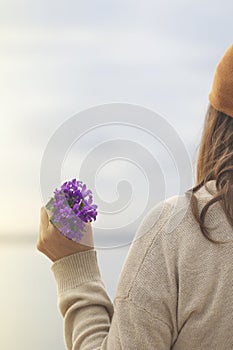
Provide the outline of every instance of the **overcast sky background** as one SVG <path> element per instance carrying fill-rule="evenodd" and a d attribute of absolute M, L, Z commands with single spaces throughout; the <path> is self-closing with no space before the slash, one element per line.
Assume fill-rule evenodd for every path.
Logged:
<path fill-rule="evenodd" d="M 0 229 L 2 282 L 0 305 L 2 311 L 0 337 L 1 348 L 12 350 L 47 349 L 64 349 L 62 337 L 62 323 L 56 308 L 55 288 L 49 267 L 51 263 L 35 252 L 34 243 L 37 237 L 39 221 L 39 210 L 42 203 L 40 188 L 40 166 L 44 150 L 55 130 L 71 116 L 92 106 L 113 102 L 123 102 L 140 105 L 158 112 L 173 126 L 193 160 L 199 142 L 213 76 L 217 63 L 232 41 L 232 21 L 233 1 L 189 1 L 185 0 L 169 1 L 132 1 L 128 0 L 108 1 L 30 1 L 2 0 L 0 4 L 0 102 L 1 122 L 0 134 L 1 156 L 1 197 L 0 201 L 1 223 Z M 86 137 L 73 147 L 64 164 L 63 179 L 76 175 L 82 158 L 96 143 L 118 135 L 113 127 Z M 128 249 L 126 247 L 107 251 L 98 250 L 102 274 L 109 293 L 113 297 L 118 275 Z M 98 192 L 107 201 L 113 200 L 117 194 L 109 192 L 123 176 L 133 183 L 135 169 L 128 164 L 118 163 L 117 167 L 110 163 L 97 180 Z M 153 152 L 153 141 L 126 128 L 117 131 L 127 139 L 135 139 Z M 170 164 L 167 158 L 162 166 L 167 176 L 168 195 L 178 193 L 173 181 L 174 173 L 170 169 Z M 138 173 L 141 192 L 133 200 L 146 201 L 143 177 Z M 74 169 L 72 162 L 78 153 L 79 159 Z"/>

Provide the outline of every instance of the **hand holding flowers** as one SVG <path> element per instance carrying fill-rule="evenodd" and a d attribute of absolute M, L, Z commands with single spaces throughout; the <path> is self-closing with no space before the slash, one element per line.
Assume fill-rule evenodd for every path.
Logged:
<path fill-rule="evenodd" d="M 54 190 L 54 197 L 45 205 L 47 206 L 41 208 L 40 219 L 40 224 L 39 235 L 37 243 L 37 249 L 54 261 L 66 256 L 79 252 L 91 249 L 93 249 L 93 236 L 91 224 L 91 220 L 96 220 L 97 211 L 96 210 L 97 206 L 92 203 L 92 195 L 91 190 L 87 190 L 85 185 L 80 181 L 73 179 L 72 181 L 66 182 L 62 185 L 60 190 Z"/>

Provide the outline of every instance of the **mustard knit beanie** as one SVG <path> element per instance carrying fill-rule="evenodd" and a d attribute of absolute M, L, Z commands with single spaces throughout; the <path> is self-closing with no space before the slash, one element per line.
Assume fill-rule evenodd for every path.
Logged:
<path fill-rule="evenodd" d="M 217 65 L 214 77 L 211 91 L 209 94 L 209 100 L 212 105 L 215 109 L 228 115 L 229 116 L 233 117 L 233 44 L 226 50 L 226 51 L 221 59 Z"/>

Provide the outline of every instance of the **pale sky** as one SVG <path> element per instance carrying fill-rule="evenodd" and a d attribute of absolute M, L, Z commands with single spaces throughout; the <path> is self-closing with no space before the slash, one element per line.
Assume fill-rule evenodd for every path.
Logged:
<path fill-rule="evenodd" d="M 175 128 L 184 142 L 192 157 L 194 148 L 198 145 L 199 138 L 213 75 L 217 62 L 231 42 L 232 24 L 230 15 L 233 5 L 230 1 L 221 2 L 153 1 L 97 1 L 62 2 L 28 1 L 3 1 L 0 6 L 1 39 L 0 43 L 1 105 L 1 170 L 2 195 L 0 204 L 1 214 L 1 234 L 17 233 L 34 234 L 37 229 L 39 207 L 43 204 L 40 195 L 40 183 L 39 178 L 40 164 L 47 142 L 59 125 L 74 114 L 91 106 L 112 102 L 126 102 L 151 108 L 162 114 Z M 87 151 L 89 145 L 87 140 L 85 149 L 79 148 L 80 154 Z M 119 178 L 126 174 L 119 173 Z"/>
<path fill-rule="evenodd" d="M 224 52 L 232 42 L 233 26 L 232 22 L 233 4 L 232 0 L 214 1 L 186 0 L 168 1 L 136 0 L 98 1 L 53 1 L 38 0 L 28 1 L 2 0 L 0 4 L 0 102 L 1 124 L 0 132 L 1 188 L 0 208 L 1 214 L 0 236 L 2 247 L 1 258 L 2 294 L 0 306 L 4 316 L 0 338 L 3 343 L 2 347 L 10 350 L 21 349 L 65 349 L 62 340 L 62 325 L 56 309 L 55 288 L 48 266 L 48 262 L 37 256 L 30 246 L 20 249 L 3 244 L 7 237 L 19 236 L 19 243 L 26 236 L 34 240 L 38 237 L 39 209 L 43 205 L 40 192 L 40 175 L 41 161 L 47 144 L 58 127 L 75 114 L 93 106 L 113 102 L 124 102 L 139 105 L 159 112 L 175 129 L 193 160 L 199 142 L 210 90 L 216 65 Z M 103 167 L 96 179 L 96 190 L 105 202 L 115 200 L 117 183 L 124 178 L 135 187 L 134 204 L 146 202 L 147 191 L 144 175 L 130 163 L 111 163 Z M 135 140 L 154 153 L 160 149 L 144 134 L 125 128 L 117 131 L 113 128 L 93 133 L 74 145 L 64 161 L 61 181 L 74 176 L 83 158 L 95 144 L 120 135 L 126 139 Z M 99 252 L 102 275 L 108 291 L 113 296 L 119 270 L 128 249 Z M 177 192 L 174 170 L 170 158 L 163 152 L 159 162 L 164 172 L 169 195 Z M 25 316 L 20 328 L 22 311 Z M 34 284 L 35 272 L 38 278 Z M 50 329 L 58 330 L 51 334 Z M 40 283 L 44 279 L 43 289 Z M 45 322 L 45 308 L 47 313 Z"/>

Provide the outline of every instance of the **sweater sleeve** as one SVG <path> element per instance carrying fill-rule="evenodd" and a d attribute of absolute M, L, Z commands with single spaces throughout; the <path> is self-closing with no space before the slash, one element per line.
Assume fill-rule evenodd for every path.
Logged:
<path fill-rule="evenodd" d="M 101 349 L 101 345 L 108 334 L 114 311 L 114 306 L 107 293 L 101 277 L 97 261 L 97 257 L 96 250 L 93 249 L 68 256 L 57 261 L 52 266 L 52 270 L 57 283 L 58 301 L 58 305 L 64 320 L 64 334 L 67 347 L 68 350 L 88 350 Z"/>
<path fill-rule="evenodd" d="M 68 256 L 57 261 L 51 266 L 57 283 L 58 299 L 58 304 L 64 319 L 64 335 L 68 350 L 116 350 L 120 349 L 135 350 L 148 349 L 169 350 L 174 340 L 173 322 L 175 318 L 176 299 L 174 274 L 167 263 L 169 252 L 160 239 L 155 239 L 162 227 L 163 219 L 159 219 L 158 223 L 154 226 L 154 220 L 158 213 L 160 206 L 156 206 L 145 219 L 139 231 L 144 234 L 132 243 L 120 275 L 116 295 L 113 302 L 109 298 L 102 280 L 97 261 L 97 251 L 93 249 Z M 165 215 L 169 214 L 167 209 Z M 154 246 L 154 242 L 159 243 Z"/>
<path fill-rule="evenodd" d="M 150 350 L 154 349 L 155 343 L 158 350 L 166 350 L 170 349 L 171 339 L 171 332 L 169 326 L 157 317 L 155 317 L 145 309 L 141 307 L 128 297 L 116 297 L 113 305 L 106 291 L 99 272 L 96 255 L 96 250 L 91 250 L 74 254 L 59 260 L 53 264 L 52 269 L 57 282 L 59 307 L 64 319 L 64 333 L 66 344 L 68 350 L 116 350 L 120 349 L 135 350 L 145 349 Z"/>

